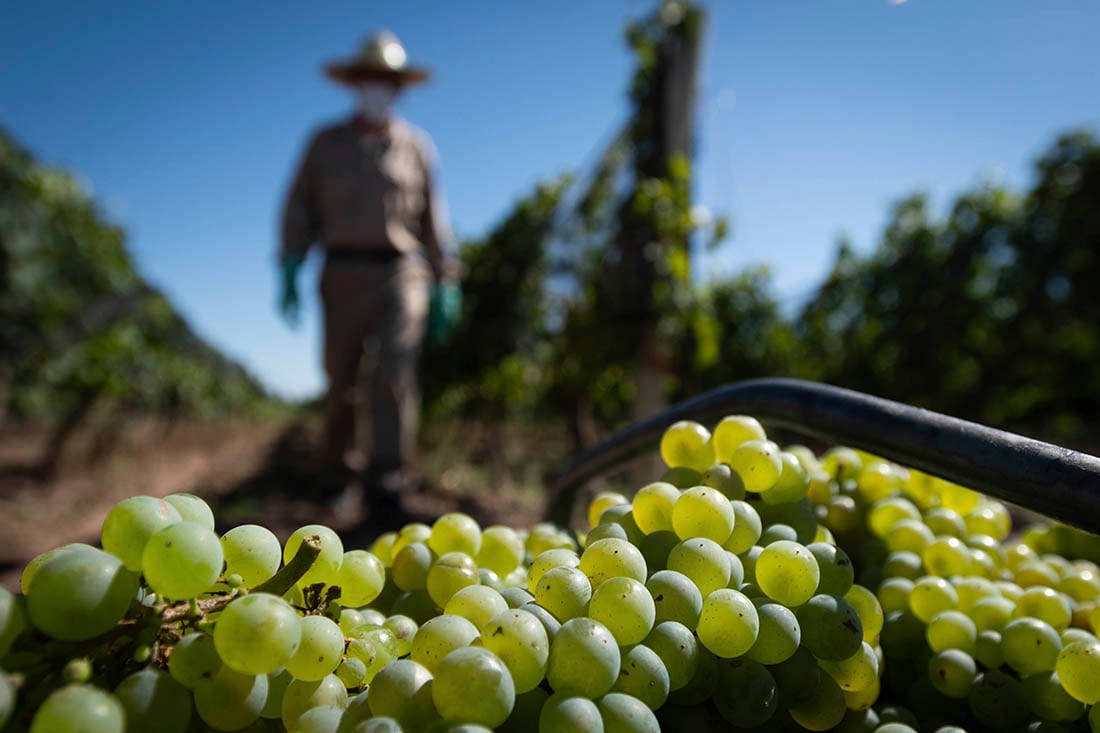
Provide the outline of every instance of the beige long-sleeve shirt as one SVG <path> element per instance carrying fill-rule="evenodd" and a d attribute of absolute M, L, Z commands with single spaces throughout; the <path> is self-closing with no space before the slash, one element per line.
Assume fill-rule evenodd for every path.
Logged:
<path fill-rule="evenodd" d="M 400 120 L 393 120 L 385 133 L 365 132 L 354 118 L 323 128 L 313 136 L 293 180 L 283 209 L 281 255 L 304 256 L 314 243 L 330 250 L 392 249 L 404 254 L 423 252 L 437 280 L 445 276 L 445 249 L 448 239 L 445 205 L 434 181 L 434 153 L 428 136 Z"/>

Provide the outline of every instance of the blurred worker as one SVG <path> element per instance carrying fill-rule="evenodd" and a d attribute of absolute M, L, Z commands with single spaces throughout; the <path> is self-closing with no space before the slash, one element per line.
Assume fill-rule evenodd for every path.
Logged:
<path fill-rule="evenodd" d="M 347 470 L 345 456 L 353 447 L 370 456 L 366 477 L 367 500 L 375 508 L 393 507 L 400 494 L 412 486 L 420 403 L 417 368 L 428 316 L 431 290 L 433 312 L 452 324 L 457 315 L 457 263 L 448 257 L 447 213 L 434 176 L 434 150 L 428 137 L 395 115 L 394 104 L 405 88 L 428 78 L 427 70 L 408 65 L 405 49 L 393 34 L 384 31 L 368 38 L 355 58 L 327 65 L 324 72 L 355 95 L 357 109 L 351 117 L 322 128 L 312 137 L 290 187 L 283 214 L 280 258 L 282 273 L 281 309 L 289 324 L 296 325 L 299 307 L 295 275 L 312 244 L 324 249 L 325 260 L 320 282 L 324 329 L 324 365 L 328 378 L 321 459 L 339 475 Z M 362 379 L 369 405 L 372 440 L 356 441 L 356 393 Z"/>

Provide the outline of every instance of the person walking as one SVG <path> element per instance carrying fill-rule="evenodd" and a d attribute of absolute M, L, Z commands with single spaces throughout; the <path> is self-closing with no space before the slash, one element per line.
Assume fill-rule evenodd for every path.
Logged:
<path fill-rule="evenodd" d="M 381 32 L 369 37 L 355 57 L 326 65 L 325 74 L 354 94 L 357 104 L 353 116 L 323 127 L 312 136 L 296 171 L 283 208 L 281 246 L 281 312 L 292 326 L 297 323 L 300 302 L 295 277 L 311 246 L 322 249 L 325 257 L 319 287 L 323 313 L 324 366 L 327 377 L 320 458 L 327 470 L 339 476 L 350 472 L 346 458 L 352 448 L 369 457 L 365 483 L 368 511 L 393 507 L 413 485 L 420 402 L 417 368 L 429 310 L 452 325 L 457 316 L 457 262 L 451 255 L 445 204 L 435 177 L 435 152 L 429 137 L 394 114 L 394 102 L 407 88 L 428 78 L 428 70 L 408 64 L 405 48 L 391 32 Z M 356 438 L 356 395 L 362 385 L 369 408 L 372 439 Z"/>

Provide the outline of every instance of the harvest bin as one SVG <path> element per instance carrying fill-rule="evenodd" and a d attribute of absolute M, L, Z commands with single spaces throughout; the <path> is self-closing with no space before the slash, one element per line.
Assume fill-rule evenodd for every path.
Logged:
<path fill-rule="evenodd" d="M 575 456 L 549 480 L 548 520 L 567 525 L 580 486 L 655 448 L 664 430 L 675 421 L 690 419 L 705 423 L 733 413 L 749 414 L 766 423 L 827 442 L 861 449 L 1039 513 L 1095 534 L 1100 534 L 1100 458 L 1080 452 L 901 403 L 842 388 L 796 379 L 769 378 L 743 381 L 727 385 L 685 401 L 619 431 L 597 445 Z"/>

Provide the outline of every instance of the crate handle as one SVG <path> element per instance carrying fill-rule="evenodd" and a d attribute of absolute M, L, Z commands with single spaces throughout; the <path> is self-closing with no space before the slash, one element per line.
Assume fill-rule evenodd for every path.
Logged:
<path fill-rule="evenodd" d="M 665 428 L 679 420 L 713 421 L 729 414 L 742 413 L 810 437 L 864 450 L 1100 535 L 1100 458 L 1026 437 L 897 402 L 838 387 L 796 379 L 770 378 L 731 383 L 680 403 L 618 431 L 597 445 L 574 456 L 549 479 L 548 519 L 567 525 L 580 485 L 656 447 Z"/>

